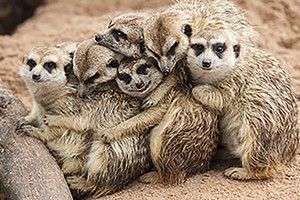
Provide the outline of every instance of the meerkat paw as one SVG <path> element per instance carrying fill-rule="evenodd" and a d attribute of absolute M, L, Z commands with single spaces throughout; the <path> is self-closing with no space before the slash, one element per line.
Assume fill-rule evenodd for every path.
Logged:
<path fill-rule="evenodd" d="M 15 127 L 16 132 L 21 135 L 24 134 L 23 130 L 22 130 L 24 125 L 28 125 L 30 123 L 24 118 L 26 117 L 23 117 L 21 118 L 16 122 Z"/>
<path fill-rule="evenodd" d="M 83 162 L 79 159 L 75 158 L 68 158 L 70 159 L 65 159 L 61 167 L 62 170 L 64 174 L 71 174 L 80 173 L 81 170 L 83 166 Z"/>
<path fill-rule="evenodd" d="M 154 171 L 155 172 L 150 172 L 146 173 L 139 177 L 139 181 L 145 184 L 156 184 L 161 182 L 160 177 L 158 172 Z"/>
<path fill-rule="evenodd" d="M 248 180 L 253 178 L 250 174 L 248 170 L 246 168 L 232 167 L 227 169 L 223 172 L 223 174 L 224 176 L 231 179 L 240 180 Z"/>
<path fill-rule="evenodd" d="M 16 133 L 19 135 L 25 136 L 23 135 L 31 136 L 31 137 L 36 135 L 34 134 L 37 128 L 33 126 L 23 117 L 21 119 L 17 121 L 16 126 Z"/>
<path fill-rule="evenodd" d="M 113 131 L 112 131 L 108 129 L 106 130 L 101 133 L 95 134 L 97 135 L 95 139 L 101 142 L 105 143 L 109 143 L 113 141 L 114 140 L 116 140 L 116 137 L 114 135 Z"/>
<path fill-rule="evenodd" d="M 197 86 L 192 89 L 192 94 L 195 99 L 201 103 L 212 108 L 214 108 L 218 110 L 222 110 L 223 104 L 223 100 L 221 95 L 219 91 L 214 87 L 210 85 L 199 85 L 201 86 Z"/>
<path fill-rule="evenodd" d="M 147 109 L 154 106 L 158 104 L 159 100 L 152 98 L 149 97 L 147 98 L 143 101 L 142 106 L 143 109 Z"/>
<path fill-rule="evenodd" d="M 66 180 L 68 184 L 70 189 L 80 190 L 82 192 L 87 192 L 92 188 L 93 184 L 88 182 L 83 176 L 74 175 L 72 176 L 68 176 L 67 175 Z"/>
<path fill-rule="evenodd" d="M 43 118 L 44 125 L 49 126 L 61 126 L 62 122 L 57 120 L 59 119 L 59 116 L 55 115 L 54 115 L 45 115 Z"/>

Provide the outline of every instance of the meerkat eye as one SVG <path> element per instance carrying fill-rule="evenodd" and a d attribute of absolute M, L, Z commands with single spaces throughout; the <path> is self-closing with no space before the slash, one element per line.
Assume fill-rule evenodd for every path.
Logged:
<path fill-rule="evenodd" d="M 100 77 L 100 75 L 97 71 L 96 73 L 84 81 L 84 83 L 85 85 L 92 84 L 94 83 L 96 79 Z"/>
<path fill-rule="evenodd" d="M 213 49 L 216 54 L 221 54 L 225 51 L 226 47 L 225 43 L 218 43 L 214 45 L 213 44 Z"/>
<path fill-rule="evenodd" d="M 149 66 L 147 64 L 143 64 L 139 66 L 136 71 L 137 74 L 141 74 L 146 75 L 147 73 L 147 71 L 146 71 Z"/>
<path fill-rule="evenodd" d="M 127 35 L 121 31 L 119 30 L 114 30 L 116 29 L 112 30 L 112 32 L 111 32 L 113 36 L 116 40 L 117 41 L 118 41 L 119 43 L 120 39 L 127 40 Z"/>
<path fill-rule="evenodd" d="M 30 69 L 30 71 L 36 66 L 36 62 L 34 61 L 35 60 L 29 59 L 27 63 L 29 65 Z"/>
<path fill-rule="evenodd" d="M 205 49 L 204 45 L 200 44 L 192 44 L 191 47 L 194 51 L 196 56 L 198 56 L 202 53 L 203 53 Z"/>
<path fill-rule="evenodd" d="M 120 73 L 122 74 L 118 74 L 118 78 L 123 81 L 126 83 L 124 84 L 129 84 L 130 83 L 132 78 L 131 77 L 130 75 L 125 73 Z"/>
<path fill-rule="evenodd" d="M 148 48 L 148 49 L 154 56 L 155 57 L 159 60 L 160 58 L 160 56 L 154 51 Z"/>
<path fill-rule="evenodd" d="M 107 65 L 107 67 L 116 68 L 120 65 L 119 64 L 118 60 L 114 60 L 110 61 Z"/>
<path fill-rule="evenodd" d="M 168 57 L 174 55 L 175 55 L 175 51 L 179 44 L 179 42 L 175 42 L 168 51 L 166 55 Z"/>
<path fill-rule="evenodd" d="M 51 61 L 50 62 L 46 62 L 43 66 L 46 70 L 51 70 L 55 68 L 56 68 L 56 63 Z"/>

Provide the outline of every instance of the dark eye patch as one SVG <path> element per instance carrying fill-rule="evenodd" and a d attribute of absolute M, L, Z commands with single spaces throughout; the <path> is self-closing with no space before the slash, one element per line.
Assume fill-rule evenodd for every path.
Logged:
<path fill-rule="evenodd" d="M 167 57 L 175 55 L 175 51 L 179 44 L 179 42 L 175 42 L 168 51 L 166 55 Z"/>
<path fill-rule="evenodd" d="M 53 70 L 52 69 L 56 68 L 56 63 L 52 61 L 48 62 L 46 62 L 43 66 L 49 73 Z"/>
<path fill-rule="evenodd" d="M 111 32 L 111 33 L 117 42 L 121 41 L 120 40 L 120 39 L 127 40 L 127 35 L 121 31 L 119 30 L 113 29 Z"/>
<path fill-rule="evenodd" d="M 221 54 L 226 50 L 226 46 L 225 43 L 217 43 L 213 45 L 213 50 L 219 58 L 221 58 Z"/>
<path fill-rule="evenodd" d="M 147 71 L 146 71 L 149 66 L 147 64 L 143 64 L 139 66 L 136 71 L 137 74 L 141 74 L 146 75 L 147 73 Z"/>
<path fill-rule="evenodd" d="M 84 81 L 85 86 L 86 85 L 93 84 L 94 83 L 96 79 L 100 77 L 100 75 L 97 71 L 95 74 Z"/>
<path fill-rule="evenodd" d="M 27 62 L 28 66 L 29 64 L 30 70 L 30 71 L 36 66 L 36 62 L 32 59 L 29 59 Z"/>
<path fill-rule="evenodd" d="M 114 60 L 110 61 L 107 65 L 107 67 L 116 68 L 120 65 L 119 64 L 118 60 Z"/>
<path fill-rule="evenodd" d="M 205 49 L 204 45 L 200 44 L 192 44 L 191 47 L 194 51 L 196 56 L 198 56 L 202 53 L 203 53 Z"/>
<path fill-rule="evenodd" d="M 126 83 L 124 84 L 129 84 L 130 83 L 132 79 L 130 75 L 126 73 L 120 73 L 122 74 L 118 74 L 118 78 L 123 81 Z"/>

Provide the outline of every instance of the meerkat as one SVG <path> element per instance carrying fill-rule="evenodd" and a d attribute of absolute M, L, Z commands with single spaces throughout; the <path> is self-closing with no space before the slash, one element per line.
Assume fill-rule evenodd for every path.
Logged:
<path fill-rule="evenodd" d="M 152 161 L 157 171 L 148 173 L 139 178 L 143 183 L 181 183 L 185 181 L 187 177 L 197 172 L 203 172 L 209 169 L 210 160 L 216 149 L 218 141 L 217 114 L 211 110 L 201 106 L 188 95 L 179 89 L 177 76 L 170 74 L 174 79 L 175 84 L 169 88 L 165 86 L 162 72 L 161 72 L 155 59 L 149 58 L 131 59 L 122 61 L 118 69 L 118 75 L 116 80 L 121 90 L 125 93 L 129 95 L 141 98 L 147 98 L 147 96 L 156 95 L 157 92 L 162 92 L 164 95 L 157 104 L 152 106 L 141 113 L 116 126 L 104 131 L 106 138 L 109 142 L 122 137 L 127 134 L 133 134 L 141 128 L 150 128 L 154 127 L 150 134 L 150 148 Z M 157 88 L 152 87 L 161 82 Z"/>
<path fill-rule="evenodd" d="M 114 79 L 117 74 L 117 66 L 122 57 L 104 46 L 97 45 L 92 39 L 81 42 L 74 55 L 74 73 L 78 81 L 78 90 L 79 94 L 77 97 L 79 110 L 75 112 L 68 112 L 61 114 L 46 115 L 46 123 L 50 126 L 62 126 L 72 130 L 80 131 L 89 130 L 92 132 L 92 139 L 89 143 L 90 147 L 86 153 L 85 158 L 85 163 L 80 173 L 70 175 L 66 177 L 69 186 L 75 193 L 92 195 L 97 197 L 113 193 L 119 190 L 132 181 L 136 179 L 150 168 L 151 164 L 149 148 L 148 134 L 144 133 L 148 130 L 143 130 L 139 133 L 126 136 L 119 140 L 108 142 L 97 140 L 100 131 L 116 125 L 134 116 L 140 112 L 140 99 L 129 96 L 122 92 L 118 87 Z M 66 105 L 72 107 L 73 105 Z"/>
<path fill-rule="evenodd" d="M 189 47 L 189 38 L 194 33 L 200 32 L 207 27 L 214 27 L 216 30 L 223 26 L 236 32 L 244 39 L 245 43 L 254 43 L 257 34 L 245 17 L 242 11 L 234 4 L 228 1 L 220 0 L 209 0 L 197 1 L 192 0 L 188 1 L 179 1 L 164 11 L 155 15 L 151 18 L 147 18 L 144 29 L 144 36 L 146 43 L 147 53 L 155 57 L 159 63 L 162 71 L 167 74 L 180 62 L 185 58 Z"/>
<path fill-rule="evenodd" d="M 68 82 L 68 77 L 71 76 L 70 72 L 72 67 L 69 53 L 65 52 L 61 49 L 53 47 L 38 47 L 31 50 L 28 54 L 24 56 L 23 63 L 20 69 L 19 74 L 26 84 L 33 99 L 32 110 L 29 115 L 19 120 L 17 128 L 31 134 L 44 142 L 58 160 L 64 174 L 69 174 L 76 173 L 80 171 L 84 161 L 83 157 L 81 155 L 87 150 L 89 141 L 91 134 L 89 130 L 82 131 L 81 133 L 61 127 L 47 126 L 43 120 L 44 115 L 57 112 L 62 107 L 69 104 L 76 104 L 74 98 L 76 92 L 73 83 Z M 69 42 L 66 46 L 73 46 L 74 42 Z"/>
<path fill-rule="evenodd" d="M 145 13 L 126 13 L 115 17 L 110 22 L 107 29 L 95 35 L 95 41 L 100 44 L 117 52 L 127 57 L 138 57 L 142 56 L 145 52 L 145 44 L 143 33 L 143 24 L 145 20 L 151 14 Z"/>
<path fill-rule="evenodd" d="M 278 60 L 268 53 L 254 47 L 240 44 L 239 36 L 229 30 L 205 30 L 196 35 L 192 36 L 187 59 L 189 69 L 193 78 L 197 84 L 192 90 L 193 96 L 201 103 L 215 109 L 219 110 L 222 114 L 220 121 L 220 126 L 222 141 L 232 154 L 241 160 L 242 167 L 232 167 L 224 171 L 225 177 L 241 180 L 270 178 L 274 176 L 290 163 L 297 153 L 300 137 L 297 121 L 298 111 L 294 92 L 291 85 L 290 79 Z"/>

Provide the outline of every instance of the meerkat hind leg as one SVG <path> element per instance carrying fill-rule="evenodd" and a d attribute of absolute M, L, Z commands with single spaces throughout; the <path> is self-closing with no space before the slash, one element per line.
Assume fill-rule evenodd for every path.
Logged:
<path fill-rule="evenodd" d="M 262 179 L 260 180 L 266 179 L 272 177 L 276 173 L 275 170 L 269 169 L 271 170 L 264 170 L 260 172 L 252 172 L 247 169 L 248 168 L 238 167 L 233 167 L 226 169 L 223 173 L 225 177 L 238 180 L 249 180 Z"/>

